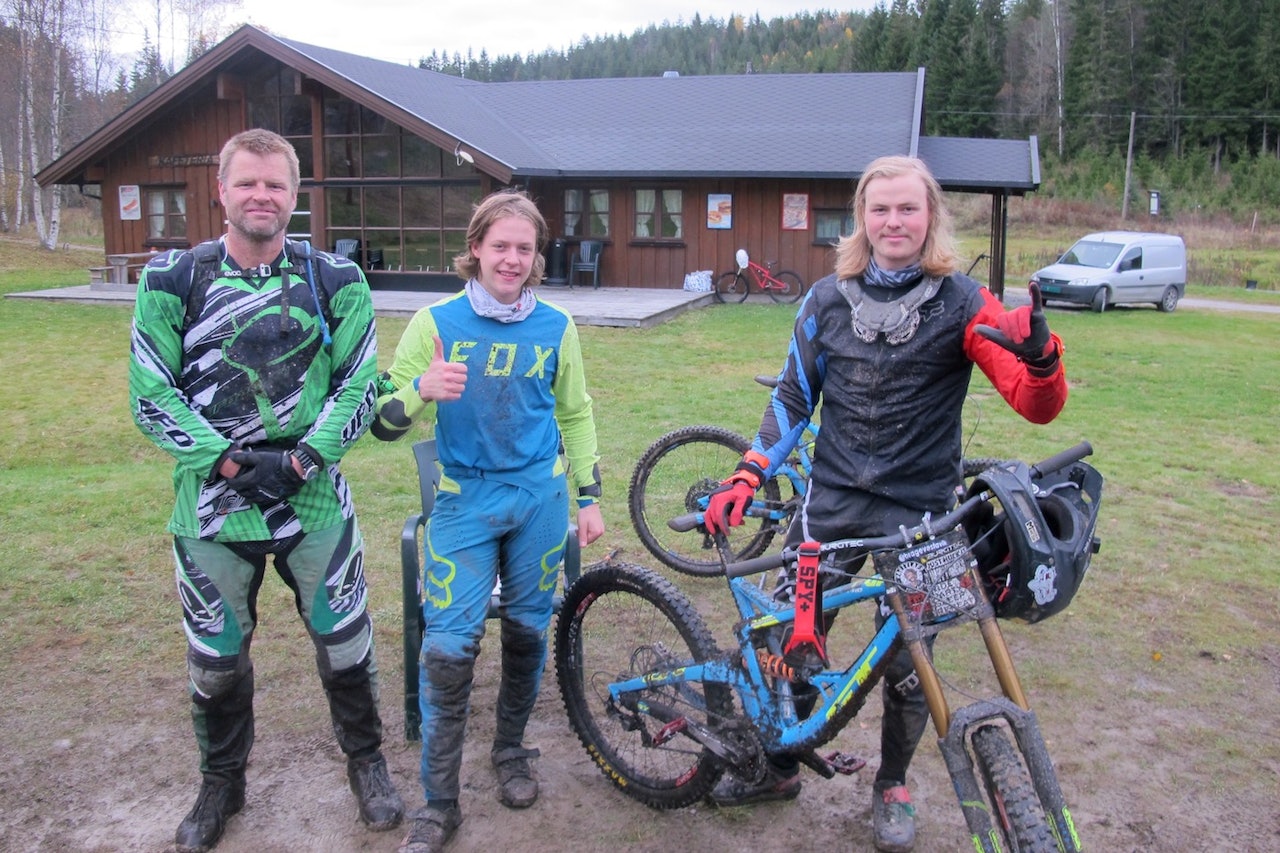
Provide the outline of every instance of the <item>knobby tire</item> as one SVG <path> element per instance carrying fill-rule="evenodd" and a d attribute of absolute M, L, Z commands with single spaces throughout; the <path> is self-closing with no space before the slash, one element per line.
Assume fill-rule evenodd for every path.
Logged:
<path fill-rule="evenodd" d="M 568 590 L 556 626 L 554 659 L 558 683 L 571 726 L 601 772 L 626 794 L 651 807 L 664 810 L 692 806 L 711 791 L 723 771 L 719 761 L 688 734 L 677 732 L 660 744 L 660 732 L 683 717 L 702 725 L 718 725 L 733 711 L 731 688 L 723 684 L 686 683 L 647 688 L 614 704 L 606 686 L 617 679 L 711 659 L 718 655 L 714 640 L 696 609 L 674 585 L 650 570 L 629 564 L 609 563 L 583 574 Z"/>
<path fill-rule="evenodd" d="M 1057 853 L 1058 848 L 1029 774 L 1003 727 L 988 724 L 976 730 L 971 739 L 981 777 L 991 805 L 993 822 L 1002 834 L 1008 849 L 1021 853 Z"/>
<path fill-rule="evenodd" d="M 640 542 L 657 560 L 677 571 L 699 577 L 720 576 L 723 570 L 712 538 L 702 526 L 682 534 L 670 529 L 666 523 L 672 518 L 701 510 L 697 500 L 711 494 L 734 469 L 750 445 L 749 439 L 729 430 L 709 425 L 695 425 L 674 430 L 660 437 L 642 454 L 633 472 L 628 491 L 628 510 Z M 728 543 L 736 562 L 764 554 L 777 533 L 785 533 L 791 514 L 777 521 L 747 514 L 742 525 L 728 529 Z M 778 477 L 765 482 L 756 493 L 756 500 L 780 507 L 782 490 Z"/>

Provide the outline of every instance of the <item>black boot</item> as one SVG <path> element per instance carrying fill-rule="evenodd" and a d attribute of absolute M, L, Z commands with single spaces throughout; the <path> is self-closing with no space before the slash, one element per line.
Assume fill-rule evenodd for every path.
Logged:
<path fill-rule="evenodd" d="M 373 831 L 383 831 L 392 829 L 399 825 L 404 815 L 404 805 L 390 778 L 384 757 L 380 754 L 370 759 L 348 759 L 347 771 L 349 784 L 358 801 L 361 820 Z"/>
<path fill-rule="evenodd" d="M 528 719 L 536 702 L 546 655 L 546 643 L 540 632 L 503 618 L 501 622 L 501 649 L 502 665 L 496 712 L 496 729 L 493 747 L 494 751 L 521 746 Z"/>
<path fill-rule="evenodd" d="M 224 832 L 228 818 L 239 812 L 244 806 L 244 785 L 224 780 L 212 781 L 206 779 L 203 783 L 195 804 L 179 826 L 175 838 L 177 853 L 204 853 L 215 846 Z"/>
<path fill-rule="evenodd" d="M 502 665 L 496 712 L 496 729 L 491 759 L 498 776 L 500 801 L 512 808 L 525 808 L 533 804 L 539 793 L 538 783 L 528 760 L 538 756 L 538 750 L 523 749 L 522 742 L 528 719 L 535 704 L 545 659 L 545 644 L 541 633 L 504 618 L 501 622 L 501 645 Z"/>
<path fill-rule="evenodd" d="M 460 788 L 460 771 L 474 667 L 474 657 L 461 658 L 430 651 L 424 653 L 420 675 L 420 688 L 424 706 L 423 731 L 424 788 L 429 798 L 457 799 Z"/>
<path fill-rule="evenodd" d="M 382 739 L 382 726 L 377 706 L 376 674 L 372 669 L 372 657 L 367 657 L 362 663 L 345 671 L 333 673 L 321 668 L 322 678 L 329 702 L 332 722 L 339 746 L 348 757 L 347 772 L 350 787 L 357 800 L 361 819 L 372 831 L 384 831 L 399 826 L 404 814 L 404 804 L 390 777 L 385 760 L 380 751 Z"/>
<path fill-rule="evenodd" d="M 243 809 L 245 792 L 245 770 L 254 739 L 253 695 L 254 691 L 253 667 L 249 664 L 224 693 L 210 697 L 193 695 L 192 713 L 193 725 L 201 754 L 202 786 L 196 802 L 177 830 L 175 841 L 178 853 L 202 853 L 212 848 L 222 836 L 228 818 Z"/>

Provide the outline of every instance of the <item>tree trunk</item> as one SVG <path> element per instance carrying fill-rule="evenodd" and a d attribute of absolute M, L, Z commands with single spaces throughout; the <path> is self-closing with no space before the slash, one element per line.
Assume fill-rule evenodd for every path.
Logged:
<path fill-rule="evenodd" d="M 10 227 L 7 200 L 9 196 L 8 191 L 8 174 L 5 168 L 4 148 L 3 144 L 0 144 L 0 232 L 7 233 L 10 231 Z"/>
<path fill-rule="evenodd" d="M 1052 0 L 1052 16 L 1056 62 L 1057 108 L 1056 112 L 1057 120 L 1057 131 L 1058 157 L 1062 159 L 1065 155 L 1065 111 L 1063 42 L 1064 44 L 1063 22 L 1060 8 L 1062 0 Z"/>
<path fill-rule="evenodd" d="M 56 160 L 62 153 L 61 145 L 64 90 L 61 69 L 64 46 L 64 0 L 57 0 L 54 6 L 54 19 L 52 23 L 50 36 L 52 51 L 51 61 L 52 79 L 50 98 L 49 145 L 49 162 Z M 61 187 L 52 187 L 49 193 L 50 201 L 47 226 L 43 242 L 44 248 L 52 250 L 57 247 L 60 231 L 60 215 L 62 192 Z"/>

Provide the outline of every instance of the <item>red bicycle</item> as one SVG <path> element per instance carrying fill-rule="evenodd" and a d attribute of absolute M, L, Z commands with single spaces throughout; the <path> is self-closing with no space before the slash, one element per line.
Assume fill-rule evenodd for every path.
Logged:
<path fill-rule="evenodd" d="M 795 303 L 801 296 L 805 287 L 802 279 L 795 271 L 785 270 L 774 273 L 773 269 L 778 262 L 771 262 L 764 266 L 750 259 L 745 249 L 739 249 L 735 255 L 737 269 L 722 274 L 716 282 L 715 297 L 718 302 L 742 303 L 747 298 L 751 282 L 754 281 L 756 288 L 767 293 L 776 303 Z"/>

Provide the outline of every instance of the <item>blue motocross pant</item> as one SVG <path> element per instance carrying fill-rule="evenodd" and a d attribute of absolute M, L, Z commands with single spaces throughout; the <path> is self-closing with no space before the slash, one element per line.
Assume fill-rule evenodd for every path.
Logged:
<path fill-rule="evenodd" d="M 423 611 L 425 628 L 420 660 L 420 706 L 422 714 L 422 744 L 421 778 L 427 800 L 456 800 L 475 659 L 485 630 L 485 619 L 495 581 L 500 578 L 501 674 L 496 712 L 497 726 L 492 752 L 520 747 L 529 715 L 536 700 L 547 653 L 547 633 L 568 530 L 568 496 L 564 475 L 532 488 L 520 487 L 479 476 L 458 477 L 447 471 L 424 535 Z"/>

